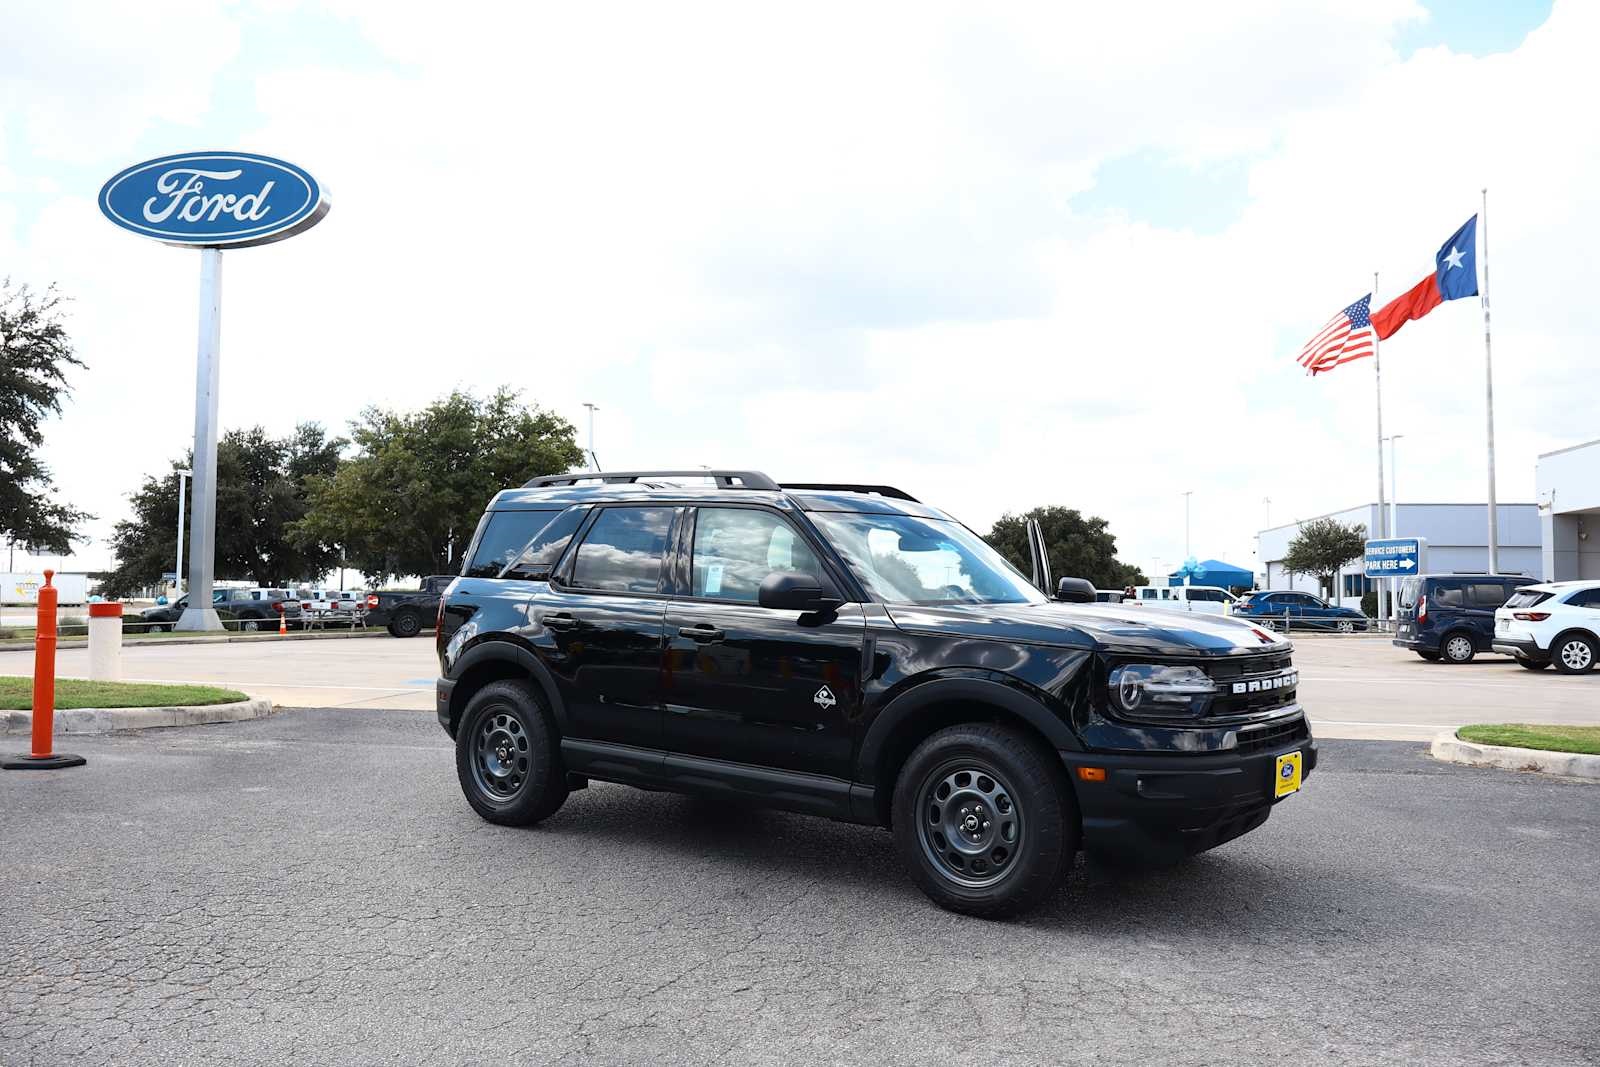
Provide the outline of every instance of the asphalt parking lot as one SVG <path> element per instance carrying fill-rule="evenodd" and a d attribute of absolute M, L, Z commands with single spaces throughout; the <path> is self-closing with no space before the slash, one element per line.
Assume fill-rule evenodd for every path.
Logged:
<path fill-rule="evenodd" d="M 429 715 L 343 709 L 293 711 L 249 723 L 72 740 L 91 763 L 75 771 L 0 776 L 0 1064 L 353 1063 L 932 1064 L 1139 1062 L 1193 1064 L 1327 1060 L 1340 1063 L 1567 1064 L 1600 1062 L 1595 891 L 1600 882 L 1600 785 L 1432 763 L 1416 744 L 1328 741 L 1319 772 L 1257 832 L 1169 871 L 1130 875 L 1082 865 L 1048 907 L 1021 921 L 994 924 L 940 912 L 901 873 L 885 832 L 597 784 L 536 830 L 508 830 L 479 821 L 460 798 L 447 741 Z"/>

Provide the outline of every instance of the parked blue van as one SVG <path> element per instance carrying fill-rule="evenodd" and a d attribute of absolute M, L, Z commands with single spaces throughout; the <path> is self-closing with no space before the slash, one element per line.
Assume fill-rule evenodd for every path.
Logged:
<path fill-rule="evenodd" d="M 1462 664 L 1472 660 L 1477 652 L 1491 652 L 1494 635 L 1494 614 L 1519 587 L 1537 582 L 1528 576 L 1491 574 L 1436 574 L 1415 576 L 1401 582 L 1398 600 L 1396 635 L 1392 644 L 1410 649 L 1425 660 Z"/>

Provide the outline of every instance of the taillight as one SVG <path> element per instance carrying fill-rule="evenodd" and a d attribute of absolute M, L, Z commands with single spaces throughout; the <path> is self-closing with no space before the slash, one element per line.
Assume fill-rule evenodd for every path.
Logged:
<path fill-rule="evenodd" d="M 1521 621 L 1540 622 L 1547 620 L 1550 616 L 1550 613 L 1542 612 L 1514 612 L 1514 618 Z"/>
<path fill-rule="evenodd" d="M 376 594 L 369 594 L 366 599 L 367 608 L 370 610 L 376 609 L 378 606 L 379 599 Z"/>
<path fill-rule="evenodd" d="M 1419 597 L 1416 604 L 1415 617 L 1417 623 L 1422 624 L 1427 621 L 1427 603 L 1425 597 Z"/>
<path fill-rule="evenodd" d="M 445 609 L 445 597 L 441 595 L 436 613 L 436 633 L 442 636 L 444 632 L 443 624 Z"/>

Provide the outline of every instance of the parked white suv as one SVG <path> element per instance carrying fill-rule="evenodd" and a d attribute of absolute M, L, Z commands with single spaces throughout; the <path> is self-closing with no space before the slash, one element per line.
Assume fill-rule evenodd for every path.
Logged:
<path fill-rule="evenodd" d="M 1600 659 L 1600 581 L 1587 580 L 1526 585 L 1517 590 L 1495 614 L 1494 651 L 1514 655 L 1519 664 L 1531 670 L 1539 670 L 1553 663 L 1562 673 L 1579 674 L 1593 670 Z"/>

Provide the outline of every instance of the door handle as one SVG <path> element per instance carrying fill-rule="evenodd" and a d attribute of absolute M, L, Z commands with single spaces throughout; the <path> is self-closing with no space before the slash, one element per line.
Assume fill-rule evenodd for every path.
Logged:
<path fill-rule="evenodd" d="M 724 631 L 706 624 L 689 627 L 680 627 L 678 632 L 681 637 L 685 637 L 700 643 L 707 643 L 721 641 L 726 637 Z"/>
<path fill-rule="evenodd" d="M 580 622 L 570 614 L 565 612 L 557 614 L 551 614 L 543 616 L 540 621 L 545 628 L 552 630 L 574 630 L 578 628 Z"/>

